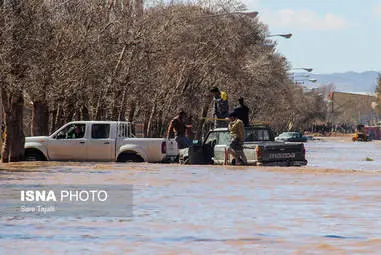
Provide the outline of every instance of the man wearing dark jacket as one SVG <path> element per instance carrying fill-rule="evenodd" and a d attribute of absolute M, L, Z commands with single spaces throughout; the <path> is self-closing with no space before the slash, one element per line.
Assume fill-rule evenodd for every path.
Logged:
<path fill-rule="evenodd" d="M 226 127 L 228 123 L 224 120 L 228 115 L 229 113 L 229 107 L 227 93 L 224 91 L 220 91 L 218 87 L 213 87 L 210 91 L 213 95 L 213 114 L 216 119 L 215 123 L 215 127 Z"/>
<path fill-rule="evenodd" d="M 238 101 L 239 101 L 239 105 L 234 109 L 234 111 L 237 116 L 244 124 L 244 126 L 248 126 L 249 124 L 249 108 L 244 104 L 244 100 L 241 96 Z"/>

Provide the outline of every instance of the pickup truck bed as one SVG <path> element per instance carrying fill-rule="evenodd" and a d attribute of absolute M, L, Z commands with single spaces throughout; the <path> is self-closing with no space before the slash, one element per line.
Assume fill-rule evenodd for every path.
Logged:
<path fill-rule="evenodd" d="M 249 155 L 248 162 L 250 164 L 272 166 L 298 166 L 305 165 L 308 163 L 305 159 L 305 151 L 303 143 L 273 142 L 263 142 L 257 143 L 253 142 L 245 143 L 244 150 L 245 155 Z"/>

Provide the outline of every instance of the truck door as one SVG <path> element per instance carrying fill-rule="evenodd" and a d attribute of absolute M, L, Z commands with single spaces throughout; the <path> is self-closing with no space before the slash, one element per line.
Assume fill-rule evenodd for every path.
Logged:
<path fill-rule="evenodd" d="M 112 138 L 111 134 L 116 134 L 116 130 L 110 130 L 116 126 L 111 127 L 111 125 L 107 123 L 101 123 L 99 124 L 92 124 L 90 130 L 91 128 L 90 136 L 86 146 L 87 154 L 87 160 L 92 161 L 113 161 L 115 158 L 115 138 Z"/>
<path fill-rule="evenodd" d="M 214 147 L 214 161 L 218 164 L 222 164 L 224 163 L 225 155 L 225 149 L 227 149 L 228 144 L 230 135 L 228 131 L 218 131 L 220 132 L 216 132 L 217 137 L 216 141 L 216 145 Z"/>
<path fill-rule="evenodd" d="M 210 131 L 203 145 L 203 147 L 204 159 L 206 163 L 211 163 L 212 159 L 214 156 L 214 148 L 216 144 L 217 138 L 217 133 L 213 131 Z"/>
<path fill-rule="evenodd" d="M 48 155 L 51 160 L 66 160 L 81 161 L 86 160 L 86 140 L 87 142 L 86 124 L 73 123 L 63 127 L 49 142 L 48 147 Z"/>

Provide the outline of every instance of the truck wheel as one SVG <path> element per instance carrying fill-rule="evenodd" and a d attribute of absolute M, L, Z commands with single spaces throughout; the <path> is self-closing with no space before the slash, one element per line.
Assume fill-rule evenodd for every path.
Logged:
<path fill-rule="evenodd" d="M 46 159 L 42 152 L 38 150 L 34 149 L 28 149 L 26 150 L 25 151 L 25 157 L 24 155 L 25 161 L 46 161 Z"/>
<path fill-rule="evenodd" d="M 135 153 L 123 153 L 120 155 L 119 156 L 117 161 L 120 162 L 144 162 L 144 159 L 139 155 Z"/>

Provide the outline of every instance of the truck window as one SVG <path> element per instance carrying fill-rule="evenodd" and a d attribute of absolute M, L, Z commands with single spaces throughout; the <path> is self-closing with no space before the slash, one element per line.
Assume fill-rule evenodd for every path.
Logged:
<path fill-rule="evenodd" d="M 91 138 L 96 139 L 102 139 L 109 138 L 110 132 L 110 124 L 94 124 L 92 125 L 91 134 Z"/>
<path fill-rule="evenodd" d="M 216 133 L 217 132 L 213 132 L 209 133 L 209 134 L 206 141 L 205 140 L 205 144 L 208 144 L 215 143 L 217 138 Z"/>
<path fill-rule="evenodd" d="M 121 138 L 132 137 L 134 136 L 132 135 L 131 132 L 129 125 L 126 123 L 118 123 L 117 128 L 117 137 Z"/>
<path fill-rule="evenodd" d="M 252 141 L 258 141 L 258 135 L 256 131 L 258 130 L 253 129 L 255 130 L 245 130 L 245 133 L 246 137 L 245 141 L 249 142 Z"/>
<path fill-rule="evenodd" d="M 77 124 L 70 124 L 60 131 L 58 133 L 55 138 L 58 139 L 79 139 L 84 137 L 86 126 L 85 124 L 79 124 L 75 123 Z"/>
<path fill-rule="evenodd" d="M 269 141 L 270 139 L 269 131 L 267 129 L 263 129 L 261 130 L 257 130 L 259 131 L 258 133 L 258 137 L 260 141 Z"/>
<path fill-rule="evenodd" d="M 246 137 L 245 141 L 247 142 L 254 141 L 270 141 L 270 134 L 268 129 L 246 129 L 245 132 Z"/>
<path fill-rule="evenodd" d="M 217 139 L 217 143 L 215 144 L 220 145 L 225 145 L 229 143 L 229 139 L 230 135 L 229 132 L 225 131 L 227 132 L 218 132 Z"/>

